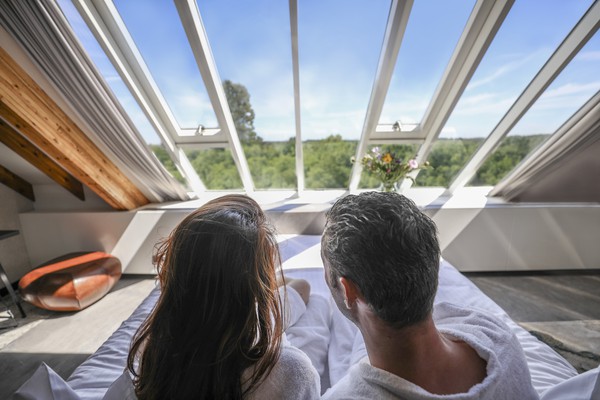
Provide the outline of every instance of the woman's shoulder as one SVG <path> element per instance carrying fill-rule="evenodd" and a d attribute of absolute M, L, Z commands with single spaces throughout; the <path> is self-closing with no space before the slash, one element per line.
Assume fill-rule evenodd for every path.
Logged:
<path fill-rule="evenodd" d="M 274 371 L 279 379 L 286 381 L 287 384 L 301 388 L 316 388 L 316 392 L 320 393 L 320 378 L 309 357 L 302 350 L 290 345 L 283 345 L 281 351 L 280 358 L 275 366 Z"/>
<path fill-rule="evenodd" d="M 299 371 L 311 376 L 314 375 L 319 376 L 316 370 L 313 366 L 309 357 L 301 350 L 289 344 L 283 344 L 281 350 L 280 357 L 278 363 L 280 368 L 291 369 L 298 369 Z"/>

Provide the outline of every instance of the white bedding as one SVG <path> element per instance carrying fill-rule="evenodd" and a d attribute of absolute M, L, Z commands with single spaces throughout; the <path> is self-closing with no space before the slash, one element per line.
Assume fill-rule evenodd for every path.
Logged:
<path fill-rule="evenodd" d="M 294 236 L 280 241 L 284 269 L 289 276 L 307 279 L 311 284 L 311 299 L 305 313 L 286 331 L 290 342 L 305 351 L 321 376 L 322 392 L 342 377 L 350 366 L 366 355 L 363 342 L 359 336 L 356 327 L 343 317 L 334 304 L 325 283 L 319 255 L 319 236 Z M 482 292 L 467 278 L 446 261 L 441 261 L 440 278 L 436 302 L 444 301 L 479 309 L 497 316 L 510 326 L 522 345 L 530 371 L 533 385 L 540 394 L 577 375 L 573 367 L 548 346 L 531 335 L 515 323 L 501 308 Z M 131 339 L 138 327 L 152 309 L 159 294 L 158 289 L 154 289 L 132 314 L 95 353 L 75 370 L 67 382 L 79 399 L 102 399 L 109 386 L 121 375 L 125 367 Z M 47 381 L 43 387 L 47 387 L 49 370 L 41 368 L 38 376 Z M 28 398 L 54 398 L 42 395 L 37 396 Z M 54 378 L 52 386 L 58 386 Z M 28 387 L 35 386 L 35 381 Z"/>
<path fill-rule="evenodd" d="M 357 329 L 339 313 L 330 299 L 321 268 L 288 269 L 286 273 L 293 277 L 303 277 L 310 282 L 315 299 L 307 308 L 307 313 L 288 332 L 288 340 L 301 348 L 305 348 L 322 379 L 321 385 L 323 391 L 338 380 L 352 364 L 366 354 L 360 340 L 356 339 Z M 531 374 L 534 387 L 540 394 L 549 388 L 577 374 L 571 365 L 548 346 L 531 335 L 512 321 L 502 309 L 445 260 L 440 267 L 440 283 L 436 302 L 445 301 L 480 309 L 493 314 L 504 320 L 516 334 L 523 347 Z M 156 288 L 123 324 L 100 348 L 96 353 L 77 368 L 68 380 L 69 384 L 81 399 L 101 399 L 110 384 L 119 377 L 123 370 L 131 338 L 137 328 L 152 308 L 158 295 Z M 330 333 L 322 329 L 324 318 L 329 319 Z"/>

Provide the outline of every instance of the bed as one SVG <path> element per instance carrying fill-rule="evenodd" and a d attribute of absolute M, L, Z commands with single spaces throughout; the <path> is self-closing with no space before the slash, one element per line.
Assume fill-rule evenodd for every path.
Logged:
<path fill-rule="evenodd" d="M 308 354 L 321 376 L 322 392 L 337 381 L 364 351 L 357 349 L 356 328 L 341 315 L 333 303 L 323 278 L 323 271 L 319 256 L 319 237 L 310 235 L 281 237 L 280 241 L 284 272 L 291 277 L 307 279 L 311 284 L 311 298 L 308 306 L 313 312 L 308 314 L 321 321 L 310 320 L 302 321 L 285 331 L 289 340 Z M 583 399 L 600 398 L 600 382 L 598 378 L 598 368 L 579 375 L 569 363 L 552 349 L 512 321 L 505 311 L 482 292 L 467 278 L 448 262 L 442 260 L 440 267 L 440 283 L 435 302 L 447 301 L 464 306 L 476 308 L 495 315 L 509 325 L 521 343 L 528 363 L 534 388 L 545 399 Z M 159 295 L 159 288 L 154 288 L 149 295 L 94 354 L 81 364 L 65 382 L 48 367 L 42 364 L 35 375 L 18 390 L 19 398 L 44 399 L 60 393 L 56 398 L 67 399 L 102 399 L 111 384 L 121 375 L 125 365 L 131 339 L 137 328 L 152 309 Z M 318 326 L 323 326 L 323 318 L 328 321 L 329 329 L 319 330 Z"/>

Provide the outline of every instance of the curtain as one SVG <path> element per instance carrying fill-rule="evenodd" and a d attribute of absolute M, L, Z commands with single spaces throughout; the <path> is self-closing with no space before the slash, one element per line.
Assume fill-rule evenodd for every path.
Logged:
<path fill-rule="evenodd" d="M 90 129 L 81 128 L 102 149 L 109 151 L 107 155 L 144 194 L 152 202 L 160 202 L 189 199 L 185 188 L 170 175 L 154 155 L 110 88 L 82 47 L 57 3 L 53 0 L 1 0 L 0 5 L 0 22 L 5 30 L 12 35 L 70 104 Z"/>

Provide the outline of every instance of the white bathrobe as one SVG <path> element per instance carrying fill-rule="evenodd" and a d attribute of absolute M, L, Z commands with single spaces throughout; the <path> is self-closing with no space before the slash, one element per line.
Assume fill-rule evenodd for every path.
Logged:
<path fill-rule="evenodd" d="M 248 400 L 276 400 L 280 399 L 301 400 L 311 400 L 320 398 L 320 388 L 319 377 L 310 360 L 302 351 L 285 343 L 281 349 L 280 358 L 267 378 L 248 396 Z M 111 386 L 102 400 L 137 400 L 129 372 L 126 370 Z"/>
<path fill-rule="evenodd" d="M 280 357 L 268 376 L 248 397 L 248 400 L 277 400 L 281 399 L 298 400 L 311 400 L 320 398 L 320 377 L 311 360 L 307 354 L 290 344 L 285 334 L 282 338 L 282 343 Z M 306 326 L 317 325 L 316 322 L 305 322 L 305 315 L 307 309 L 299 294 L 293 289 L 288 286 L 285 298 L 283 289 L 280 290 L 284 306 L 284 320 L 288 330 L 294 330 L 289 326 Z M 103 400 L 137 400 L 129 371 L 125 370 L 121 376 L 114 382 L 108 390 Z M 317 353 L 326 353 L 326 348 L 318 351 L 319 346 L 315 346 L 314 341 L 306 344 L 307 349 L 315 348 L 314 352 L 306 351 L 310 355 Z M 251 372 L 248 368 L 243 375 L 243 379 L 248 377 Z"/>
<path fill-rule="evenodd" d="M 434 308 L 434 320 L 439 331 L 467 343 L 487 362 L 487 376 L 482 382 L 474 386 L 466 393 L 440 396 L 432 394 L 412 383 L 391 373 L 371 366 L 366 358 L 351 367 L 347 375 L 324 394 L 323 400 L 342 399 L 376 399 L 380 400 L 393 399 L 418 400 L 431 399 L 457 400 L 478 399 L 509 400 L 518 399 L 523 400 L 539 398 L 531 383 L 531 379 L 522 349 L 517 339 L 508 326 L 497 318 L 476 310 L 459 307 L 449 303 L 439 303 Z"/>

